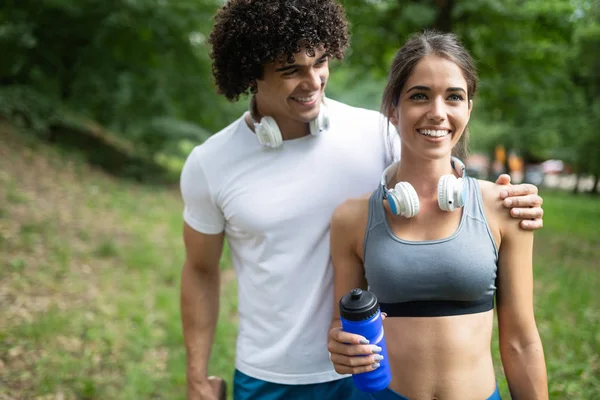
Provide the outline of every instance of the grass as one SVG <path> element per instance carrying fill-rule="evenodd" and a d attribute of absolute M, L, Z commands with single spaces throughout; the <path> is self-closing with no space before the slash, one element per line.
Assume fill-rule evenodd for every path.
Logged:
<path fill-rule="evenodd" d="M 176 187 L 150 186 L 116 179 L 89 166 L 78 157 L 10 133 L 7 126 L 0 127 L 0 309 L 0 399 L 185 399 L 185 358 L 179 312 L 179 276 L 183 258 L 181 238 L 181 201 Z M 600 399 L 600 274 L 600 199 L 553 192 L 542 193 L 545 200 L 545 228 L 537 233 L 535 242 L 536 314 L 545 349 L 552 399 Z M 228 251 L 220 264 L 223 272 L 221 311 L 209 372 L 225 377 L 231 388 L 237 327 L 237 295 Z M 500 366 L 497 370 L 502 394 L 509 399 Z"/>
<path fill-rule="evenodd" d="M 0 302 L 0 399 L 185 399 L 185 359 L 179 312 L 179 276 L 183 258 L 181 235 L 181 201 L 176 187 L 142 185 L 112 177 L 87 165 L 77 156 L 14 134 L 8 126 L 2 124 L 0 131 Z M 228 323 L 219 325 L 210 372 L 231 378 L 237 328 L 236 311 L 236 284 L 227 255 L 220 266 L 224 272 L 221 316 Z"/>

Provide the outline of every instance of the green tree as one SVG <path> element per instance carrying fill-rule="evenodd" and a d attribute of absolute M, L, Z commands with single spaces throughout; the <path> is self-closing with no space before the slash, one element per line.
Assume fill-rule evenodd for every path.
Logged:
<path fill-rule="evenodd" d="M 598 186 L 600 175 L 600 136 L 596 131 L 596 127 L 600 125 L 600 56 L 598 52 L 600 48 L 600 0 L 588 1 L 582 0 L 575 2 L 577 9 L 573 16 L 574 27 L 573 45 L 568 58 L 568 73 L 572 87 L 565 97 L 567 101 L 561 117 L 562 146 L 559 154 L 573 165 L 575 172 L 579 175 L 592 175 L 594 179 L 594 192 L 598 194 Z"/>
<path fill-rule="evenodd" d="M 358 2 L 347 0 L 344 5 L 353 24 L 352 49 L 347 61 L 349 67 L 355 71 L 351 81 L 368 71 L 376 80 L 384 77 L 394 53 L 411 33 L 427 29 L 456 32 L 476 59 L 481 79 L 475 116 L 494 128 L 476 134 L 491 137 L 479 143 L 500 144 L 519 149 L 530 159 L 545 159 L 557 147 L 562 145 L 561 132 L 557 130 L 561 117 L 556 111 L 569 103 L 564 94 L 573 86 L 567 70 L 570 59 L 575 24 L 573 18 L 579 8 L 571 0 L 433 0 L 423 1 L 401 0 L 367 0 Z"/>
<path fill-rule="evenodd" d="M 215 93 L 205 39 L 210 27 L 210 18 L 219 3 L 215 0 L 180 0 L 176 1 L 154 0 L 83 0 L 76 2 L 68 0 L 7 0 L 0 9 L 0 46 L 3 62 L 0 66 L 0 91 L 17 87 L 32 90 L 56 104 L 61 104 L 100 123 L 108 128 L 128 135 L 152 151 L 159 149 L 171 136 L 197 138 L 219 127 L 226 117 L 214 112 L 215 103 L 220 104 Z"/>

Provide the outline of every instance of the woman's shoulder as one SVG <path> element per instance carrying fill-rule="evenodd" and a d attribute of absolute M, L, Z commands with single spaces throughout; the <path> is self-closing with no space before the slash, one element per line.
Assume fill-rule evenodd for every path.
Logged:
<path fill-rule="evenodd" d="M 504 206 L 503 201 L 500 196 L 500 193 L 508 187 L 505 185 L 500 185 L 493 182 L 482 180 L 478 180 L 481 191 L 483 204 L 487 219 L 491 226 L 497 228 L 502 236 L 511 231 L 518 229 L 519 223 L 520 220 L 513 218 L 510 213 L 510 209 Z"/>
<path fill-rule="evenodd" d="M 504 210 L 502 201 L 500 197 L 501 191 L 505 189 L 505 186 L 496 184 L 496 183 L 485 180 L 478 179 L 477 181 L 479 185 L 481 193 L 483 204 L 486 209 L 491 211 L 496 212 L 500 210 Z"/>

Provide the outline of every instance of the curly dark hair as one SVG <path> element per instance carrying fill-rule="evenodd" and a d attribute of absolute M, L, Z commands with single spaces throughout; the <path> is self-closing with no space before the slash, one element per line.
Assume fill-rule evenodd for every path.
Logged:
<path fill-rule="evenodd" d="M 328 55 L 341 60 L 349 43 L 348 23 L 343 7 L 335 0 L 230 0 L 215 13 L 215 24 L 208 40 L 211 47 L 212 70 L 219 92 L 232 102 L 238 100 L 241 94 L 249 94 L 251 82 L 262 78 L 264 64 L 276 61 L 294 63 L 293 54 L 299 52 L 301 47 L 305 47 L 308 55 L 313 57 L 316 48 L 323 46 Z"/>

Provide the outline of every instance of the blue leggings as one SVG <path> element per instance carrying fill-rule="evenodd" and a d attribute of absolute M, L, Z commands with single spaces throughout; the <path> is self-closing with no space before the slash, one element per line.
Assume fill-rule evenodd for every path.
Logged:
<path fill-rule="evenodd" d="M 377 400 L 409 400 L 409 399 L 397 393 L 391 389 L 387 388 L 379 392 L 369 394 L 368 399 Z M 485 400 L 501 400 L 501 397 L 497 386 L 495 390 L 491 396 Z"/>

